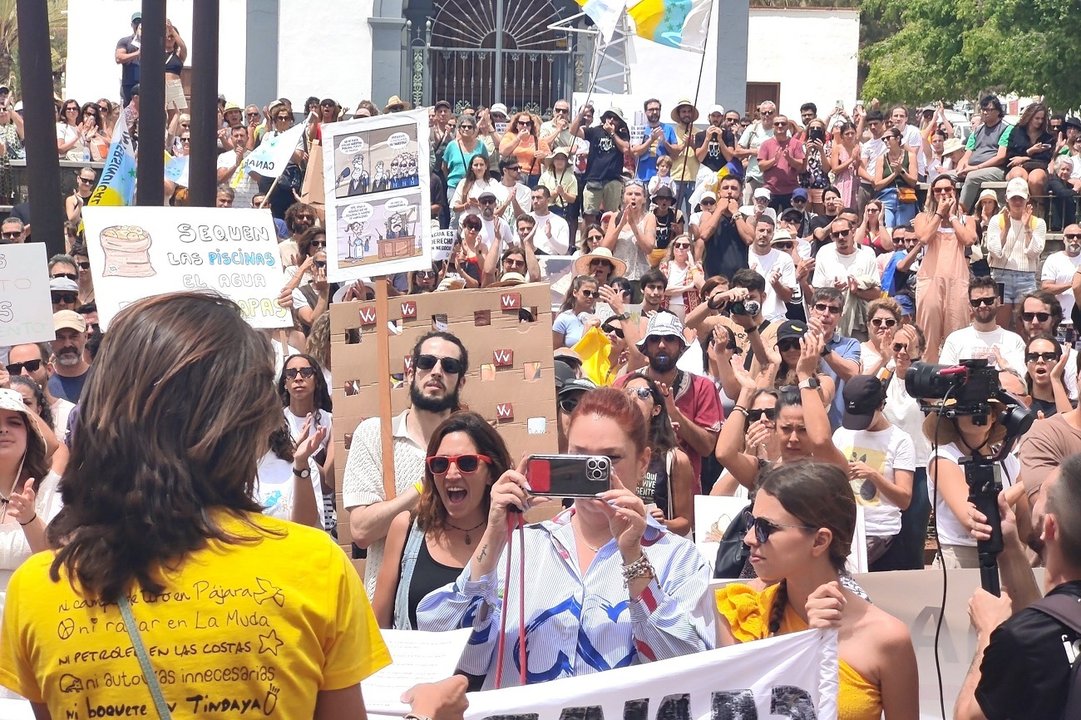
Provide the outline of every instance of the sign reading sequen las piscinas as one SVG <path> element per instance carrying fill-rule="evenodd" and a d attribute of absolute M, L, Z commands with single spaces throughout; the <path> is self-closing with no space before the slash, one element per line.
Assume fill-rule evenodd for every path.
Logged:
<path fill-rule="evenodd" d="M 837 711 L 838 673 L 836 631 L 810 630 L 711 651 L 583 676 L 533 685 L 471 694 L 466 720 L 559 720 L 563 718 L 587 718 L 591 720 L 716 720 L 738 718 L 745 720 L 835 720 Z"/>
<path fill-rule="evenodd" d="M 146 297 L 177 291 L 214 291 L 237 302 L 250 325 L 259 328 L 280 328 L 292 325 L 290 313 L 275 301 L 286 281 L 270 210 L 209 208 L 121 207 L 85 207 L 84 212 L 87 245 L 100 321 L 106 330 L 113 316 L 127 304 Z"/>

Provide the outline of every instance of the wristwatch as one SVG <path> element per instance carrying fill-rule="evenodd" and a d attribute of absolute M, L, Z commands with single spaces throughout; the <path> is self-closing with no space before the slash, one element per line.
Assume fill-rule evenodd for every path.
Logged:
<path fill-rule="evenodd" d="M 624 312 L 614 316 L 614 318 L 621 321 L 625 321 L 630 319 L 630 313 L 625 311 Z"/>
<path fill-rule="evenodd" d="M 813 376 L 799 382 L 798 387 L 800 390 L 805 389 L 817 390 L 820 386 L 820 383 L 817 377 Z"/>
<path fill-rule="evenodd" d="M 299 470 L 294 466 L 292 469 L 293 474 L 298 477 L 303 479 L 307 479 L 311 477 L 311 472 L 310 468 L 306 467 L 300 470 Z"/>

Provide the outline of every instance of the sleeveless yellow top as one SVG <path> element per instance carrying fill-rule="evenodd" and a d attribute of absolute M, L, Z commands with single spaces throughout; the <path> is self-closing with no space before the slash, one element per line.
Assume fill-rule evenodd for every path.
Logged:
<path fill-rule="evenodd" d="M 745 584 L 733 583 L 717 590 L 715 596 L 718 612 L 726 618 L 735 638 L 742 643 L 769 637 L 769 613 L 779 586 L 773 584 L 759 593 Z M 880 688 L 866 679 L 843 660 L 839 660 L 838 720 L 880 720 L 882 713 Z M 808 626 L 796 612 L 791 605 L 787 604 L 778 634 L 792 633 L 807 630 Z"/>

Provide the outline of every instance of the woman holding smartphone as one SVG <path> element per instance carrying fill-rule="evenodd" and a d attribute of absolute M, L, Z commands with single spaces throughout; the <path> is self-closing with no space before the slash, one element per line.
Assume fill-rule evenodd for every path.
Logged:
<path fill-rule="evenodd" d="M 606 388 L 585 392 L 569 419 L 568 450 L 570 454 L 607 456 L 612 462 L 610 488 L 593 499 L 580 498 L 550 521 L 525 526 L 513 543 L 508 543 L 508 513 L 524 511 L 549 499 L 531 495 L 525 460 L 516 469 L 504 472 L 492 488 L 487 528 L 466 568 L 453 583 L 423 598 L 418 608 L 419 629 L 439 631 L 472 626 L 474 634 L 459 667 L 469 674 L 485 676 L 484 688 L 520 685 L 594 673 L 614 667 L 681 656 L 713 648 L 716 636 L 708 568 L 691 542 L 666 531 L 648 513 L 633 489 L 645 473 L 651 458 L 644 415 L 621 390 Z M 529 627 L 527 648 L 518 646 L 519 627 Z M 518 651 L 527 662 L 519 666 Z M 618 614 L 610 609 L 625 606 Z"/>
<path fill-rule="evenodd" d="M 1055 137 L 1050 133 L 1048 120 L 1049 114 L 1045 104 L 1038 102 L 1028 105 L 1010 134 L 1007 145 L 1007 181 L 1014 178 L 1025 178 L 1029 186 L 1029 196 L 1038 202 L 1045 195 L 1048 178 L 1048 169 L 1056 143 Z"/>

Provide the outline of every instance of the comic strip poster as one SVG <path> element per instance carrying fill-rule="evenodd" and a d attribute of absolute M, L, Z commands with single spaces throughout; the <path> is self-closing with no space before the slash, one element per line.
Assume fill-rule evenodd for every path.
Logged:
<path fill-rule="evenodd" d="M 418 110 L 322 125 L 324 182 L 328 247 L 328 279 L 338 282 L 427 268 L 431 265 L 430 161 L 427 149 L 429 126 L 426 111 Z"/>

